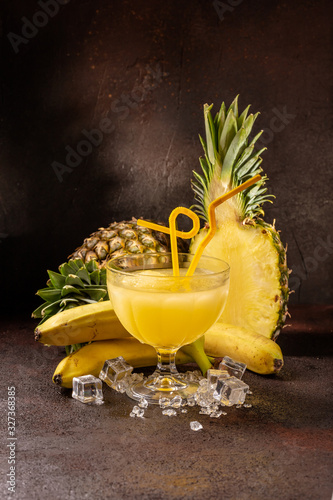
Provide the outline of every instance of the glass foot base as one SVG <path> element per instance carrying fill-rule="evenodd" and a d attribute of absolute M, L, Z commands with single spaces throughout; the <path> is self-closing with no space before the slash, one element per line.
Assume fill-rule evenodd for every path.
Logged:
<path fill-rule="evenodd" d="M 180 396 L 184 399 L 188 398 L 194 395 L 200 385 L 196 382 L 186 382 L 182 380 L 179 380 L 178 384 L 169 385 L 165 383 L 163 388 L 155 388 L 151 376 L 149 378 L 143 381 L 135 383 L 127 389 L 126 393 L 131 398 L 138 401 L 144 398 L 148 401 L 148 404 L 159 404 L 160 398 L 167 398 L 171 400 L 176 396 Z"/>

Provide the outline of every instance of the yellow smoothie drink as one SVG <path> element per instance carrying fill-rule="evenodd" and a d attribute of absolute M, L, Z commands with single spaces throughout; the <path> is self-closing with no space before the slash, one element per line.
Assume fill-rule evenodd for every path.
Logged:
<path fill-rule="evenodd" d="M 110 286 L 112 303 L 122 324 L 135 337 L 142 342 L 160 348 L 177 349 L 182 346 L 191 343 L 205 333 L 220 316 L 226 301 L 228 290 L 228 281 L 219 277 L 207 279 L 207 275 L 214 274 L 207 270 L 197 269 L 193 277 L 185 278 L 186 269 L 180 269 L 181 277 L 173 277 L 171 269 L 156 270 L 138 271 L 122 276 Z"/>

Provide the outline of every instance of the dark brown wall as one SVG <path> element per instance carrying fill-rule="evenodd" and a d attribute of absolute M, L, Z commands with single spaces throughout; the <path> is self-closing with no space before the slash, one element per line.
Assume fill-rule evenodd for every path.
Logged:
<path fill-rule="evenodd" d="M 331 99 L 332 65 L 329 28 L 333 12 L 331 1 L 226 0 L 222 1 L 186 0 L 94 0 L 47 0 L 2 2 L 2 42 L 0 218 L 0 240 L 3 304 L 26 305 L 27 310 L 37 303 L 33 293 L 46 282 L 46 268 L 55 269 L 90 232 L 111 221 L 137 216 L 166 218 L 176 205 L 190 206 L 193 201 L 190 185 L 191 171 L 199 168 L 198 157 L 202 153 L 197 134 L 203 132 L 202 104 L 213 101 L 217 108 L 223 99 L 228 103 L 239 93 L 242 108 L 251 102 L 253 111 L 261 111 L 256 130 L 265 129 L 261 143 L 269 148 L 264 154 L 263 167 L 269 178 L 269 190 L 276 195 L 274 206 L 266 206 L 266 220 L 271 223 L 274 218 L 288 248 L 289 266 L 295 269 L 291 284 L 296 291 L 291 300 L 301 302 L 327 302 L 331 300 L 333 238 L 331 229 L 332 139 L 332 103 Z M 81 149 L 85 131 L 99 129 L 96 145 L 76 160 L 77 166 L 70 169 L 66 157 L 68 148 Z M 56 176 L 54 162 L 61 164 L 68 170 Z"/>

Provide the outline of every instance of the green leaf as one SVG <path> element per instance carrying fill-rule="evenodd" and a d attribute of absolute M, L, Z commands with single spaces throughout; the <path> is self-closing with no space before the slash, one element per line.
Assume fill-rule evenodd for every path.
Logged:
<path fill-rule="evenodd" d="M 68 263 L 64 263 L 60 265 L 59 268 L 60 273 L 64 276 L 67 277 L 68 275 L 73 273 L 73 269 L 71 267 Z"/>
<path fill-rule="evenodd" d="M 254 145 L 255 143 L 259 138 L 262 135 L 263 131 L 262 129 L 252 140 L 250 144 L 250 146 Z"/>
<path fill-rule="evenodd" d="M 95 260 L 91 260 L 87 263 L 86 264 L 86 268 L 89 273 L 95 272 L 94 271 L 99 269 L 98 266 L 98 265 Z"/>
<path fill-rule="evenodd" d="M 242 113 L 239 117 L 237 121 L 238 125 L 238 128 L 241 128 L 243 125 L 248 113 L 249 109 L 251 105 L 248 105 L 247 107 Z"/>
<path fill-rule="evenodd" d="M 65 284 L 67 285 L 78 286 L 84 288 L 84 284 L 81 279 L 77 276 L 73 274 L 69 274 L 66 278 Z"/>
<path fill-rule="evenodd" d="M 42 310 L 42 317 L 44 317 L 46 315 L 51 316 L 55 314 L 59 311 L 59 309 L 61 306 L 61 300 L 57 300 L 59 301 L 54 302 L 51 304 L 45 305 L 44 303 L 44 307 Z"/>
<path fill-rule="evenodd" d="M 41 297 L 44 300 L 48 302 L 53 302 L 59 300 L 61 297 L 61 289 L 49 288 L 45 288 L 37 291 L 37 295 Z"/>
<path fill-rule="evenodd" d="M 91 282 L 90 277 L 88 272 L 86 268 L 84 267 L 83 267 L 77 271 L 76 275 L 83 281 L 89 284 L 90 286 Z"/>
<path fill-rule="evenodd" d="M 106 286 L 107 284 L 107 273 L 106 268 L 102 268 L 100 271 L 100 285 Z"/>
<path fill-rule="evenodd" d="M 203 148 L 205 155 L 208 156 L 207 147 L 206 143 L 200 134 L 199 135 L 199 139 Z"/>
<path fill-rule="evenodd" d="M 226 107 L 224 102 L 222 102 L 221 107 L 219 113 L 219 125 L 217 129 L 217 137 L 219 138 L 220 136 L 225 123 L 226 117 Z"/>
<path fill-rule="evenodd" d="M 236 171 L 250 158 L 254 151 L 254 145 L 251 145 L 246 148 L 245 148 L 243 152 L 237 161 L 237 162 L 234 168 L 234 172 L 238 172 Z"/>
<path fill-rule="evenodd" d="M 62 290 L 61 293 L 61 297 L 65 297 L 70 294 L 74 294 L 83 295 L 81 291 L 77 288 L 71 285 L 65 285 Z"/>
<path fill-rule="evenodd" d="M 193 171 L 193 174 L 197 181 L 198 181 L 198 186 L 199 184 L 202 188 L 204 193 L 207 193 L 207 189 L 206 184 L 204 177 L 203 177 L 199 174 L 197 172 Z"/>
<path fill-rule="evenodd" d="M 206 187 L 208 187 L 210 181 L 212 176 L 212 166 L 208 159 L 206 158 L 200 157 L 199 160 L 201 167 L 206 179 Z"/>
<path fill-rule="evenodd" d="M 90 299 L 95 301 L 97 302 L 104 298 L 107 293 L 107 290 L 104 288 L 97 288 L 93 290 L 91 288 L 88 293 L 88 290 L 87 292 L 88 294 Z"/>
<path fill-rule="evenodd" d="M 32 312 L 32 317 L 35 318 L 40 318 L 44 317 L 42 315 L 42 311 L 45 307 L 45 303 L 42 304 Z"/>
<path fill-rule="evenodd" d="M 258 166 L 259 166 L 262 161 L 263 160 L 256 155 L 245 163 L 243 166 L 236 171 L 236 174 L 239 180 L 243 180 L 248 173 Z"/>
<path fill-rule="evenodd" d="M 215 114 L 214 123 L 215 127 L 218 132 L 221 130 L 222 130 L 225 120 L 226 110 L 224 102 L 222 102 L 220 109 L 216 115 Z"/>
<path fill-rule="evenodd" d="M 237 121 L 235 117 L 232 109 L 229 110 L 222 132 L 219 139 L 219 153 L 223 164 L 223 160 L 230 145 L 237 132 Z"/>
<path fill-rule="evenodd" d="M 59 288 L 59 289 L 63 287 L 65 283 L 65 277 L 61 274 L 48 270 L 47 272 L 53 287 L 55 288 Z"/>
<path fill-rule="evenodd" d="M 243 151 L 246 146 L 248 137 L 251 132 L 254 122 L 258 115 L 258 113 L 255 115 L 251 114 L 244 122 L 244 126 L 237 132 L 232 141 L 224 158 L 222 172 L 221 177 L 222 181 L 227 182 L 231 178 L 231 174 L 233 170 L 234 164 L 237 160 Z"/>
<path fill-rule="evenodd" d="M 234 163 L 242 152 L 244 147 L 245 142 L 247 137 L 245 128 L 241 128 L 236 134 L 232 141 L 224 159 L 222 169 L 221 178 L 222 182 L 224 179 L 227 183 L 230 178 L 233 168 Z"/>
<path fill-rule="evenodd" d="M 88 297 L 81 297 L 79 298 L 74 301 L 78 303 L 74 305 L 82 305 L 87 304 L 96 303 L 96 300 L 88 298 Z"/>
<path fill-rule="evenodd" d="M 232 110 L 234 115 L 237 120 L 238 118 L 238 99 L 239 95 L 237 95 L 234 100 L 231 104 L 228 111 L 228 114 L 230 110 Z"/>
<path fill-rule="evenodd" d="M 92 284 L 99 285 L 100 281 L 100 273 L 99 269 L 96 269 L 96 270 L 90 273 L 90 277 L 91 281 Z"/>
<path fill-rule="evenodd" d="M 190 209 L 196 212 L 199 217 L 205 221 L 208 221 L 208 217 L 207 213 L 204 208 L 200 205 L 195 204 L 191 206 Z"/>
<path fill-rule="evenodd" d="M 211 110 L 214 104 L 209 105 L 205 104 L 204 107 L 205 130 L 206 134 L 207 150 L 209 161 L 213 164 L 215 163 L 217 155 L 218 155 L 217 151 L 216 142 L 216 132 L 211 114 L 210 110 Z"/>
<path fill-rule="evenodd" d="M 63 298 L 60 303 L 60 307 L 66 307 L 70 304 L 77 303 L 80 301 L 78 300 L 84 300 L 83 298 L 81 299 L 81 297 L 78 299 L 74 297 L 65 297 L 67 298 Z"/>

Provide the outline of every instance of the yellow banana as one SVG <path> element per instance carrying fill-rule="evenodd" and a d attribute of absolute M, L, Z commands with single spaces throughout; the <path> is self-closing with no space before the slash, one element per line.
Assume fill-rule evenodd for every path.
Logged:
<path fill-rule="evenodd" d="M 64 346 L 100 340 L 124 338 L 131 337 L 130 333 L 123 327 L 115 313 L 109 300 L 101 302 L 89 304 L 71 308 L 56 314 L 37 327 L 35 330 L 35 340 L 45 344 L 51 345 Z"/>
<path fill-rule="evenodd" d="M 207 355 L 215 357 L 222 357 L 226 355 L 238 361 L 245 363 L 248 369 L 259 374 L 271 374 L 276 373 L 283 367 L 283 356 L 280 347 L 273 341 L 253 331 L 233 325 L 217 322 L 206 332 L 204 348 Z"/>
<path fill-rule="evenodd" d="M 108 340 L 96 342 L 86 345 L 63 359 L 57 367 L 53 375 L 53 382 L 64 387 L 72 388 L 72 378 L 80 376 L 90 374 L 98 377 L 105 360 L 121 356 L 133 367 L 155 366 L 157 362 L 157 357 L 155 349 L 151 346 L 141 343 L 133 338 Z M 187 363 L 192 361 L 190 357 L 179 350 L 176 357 L 176 362 L 179 364 Z"/>

